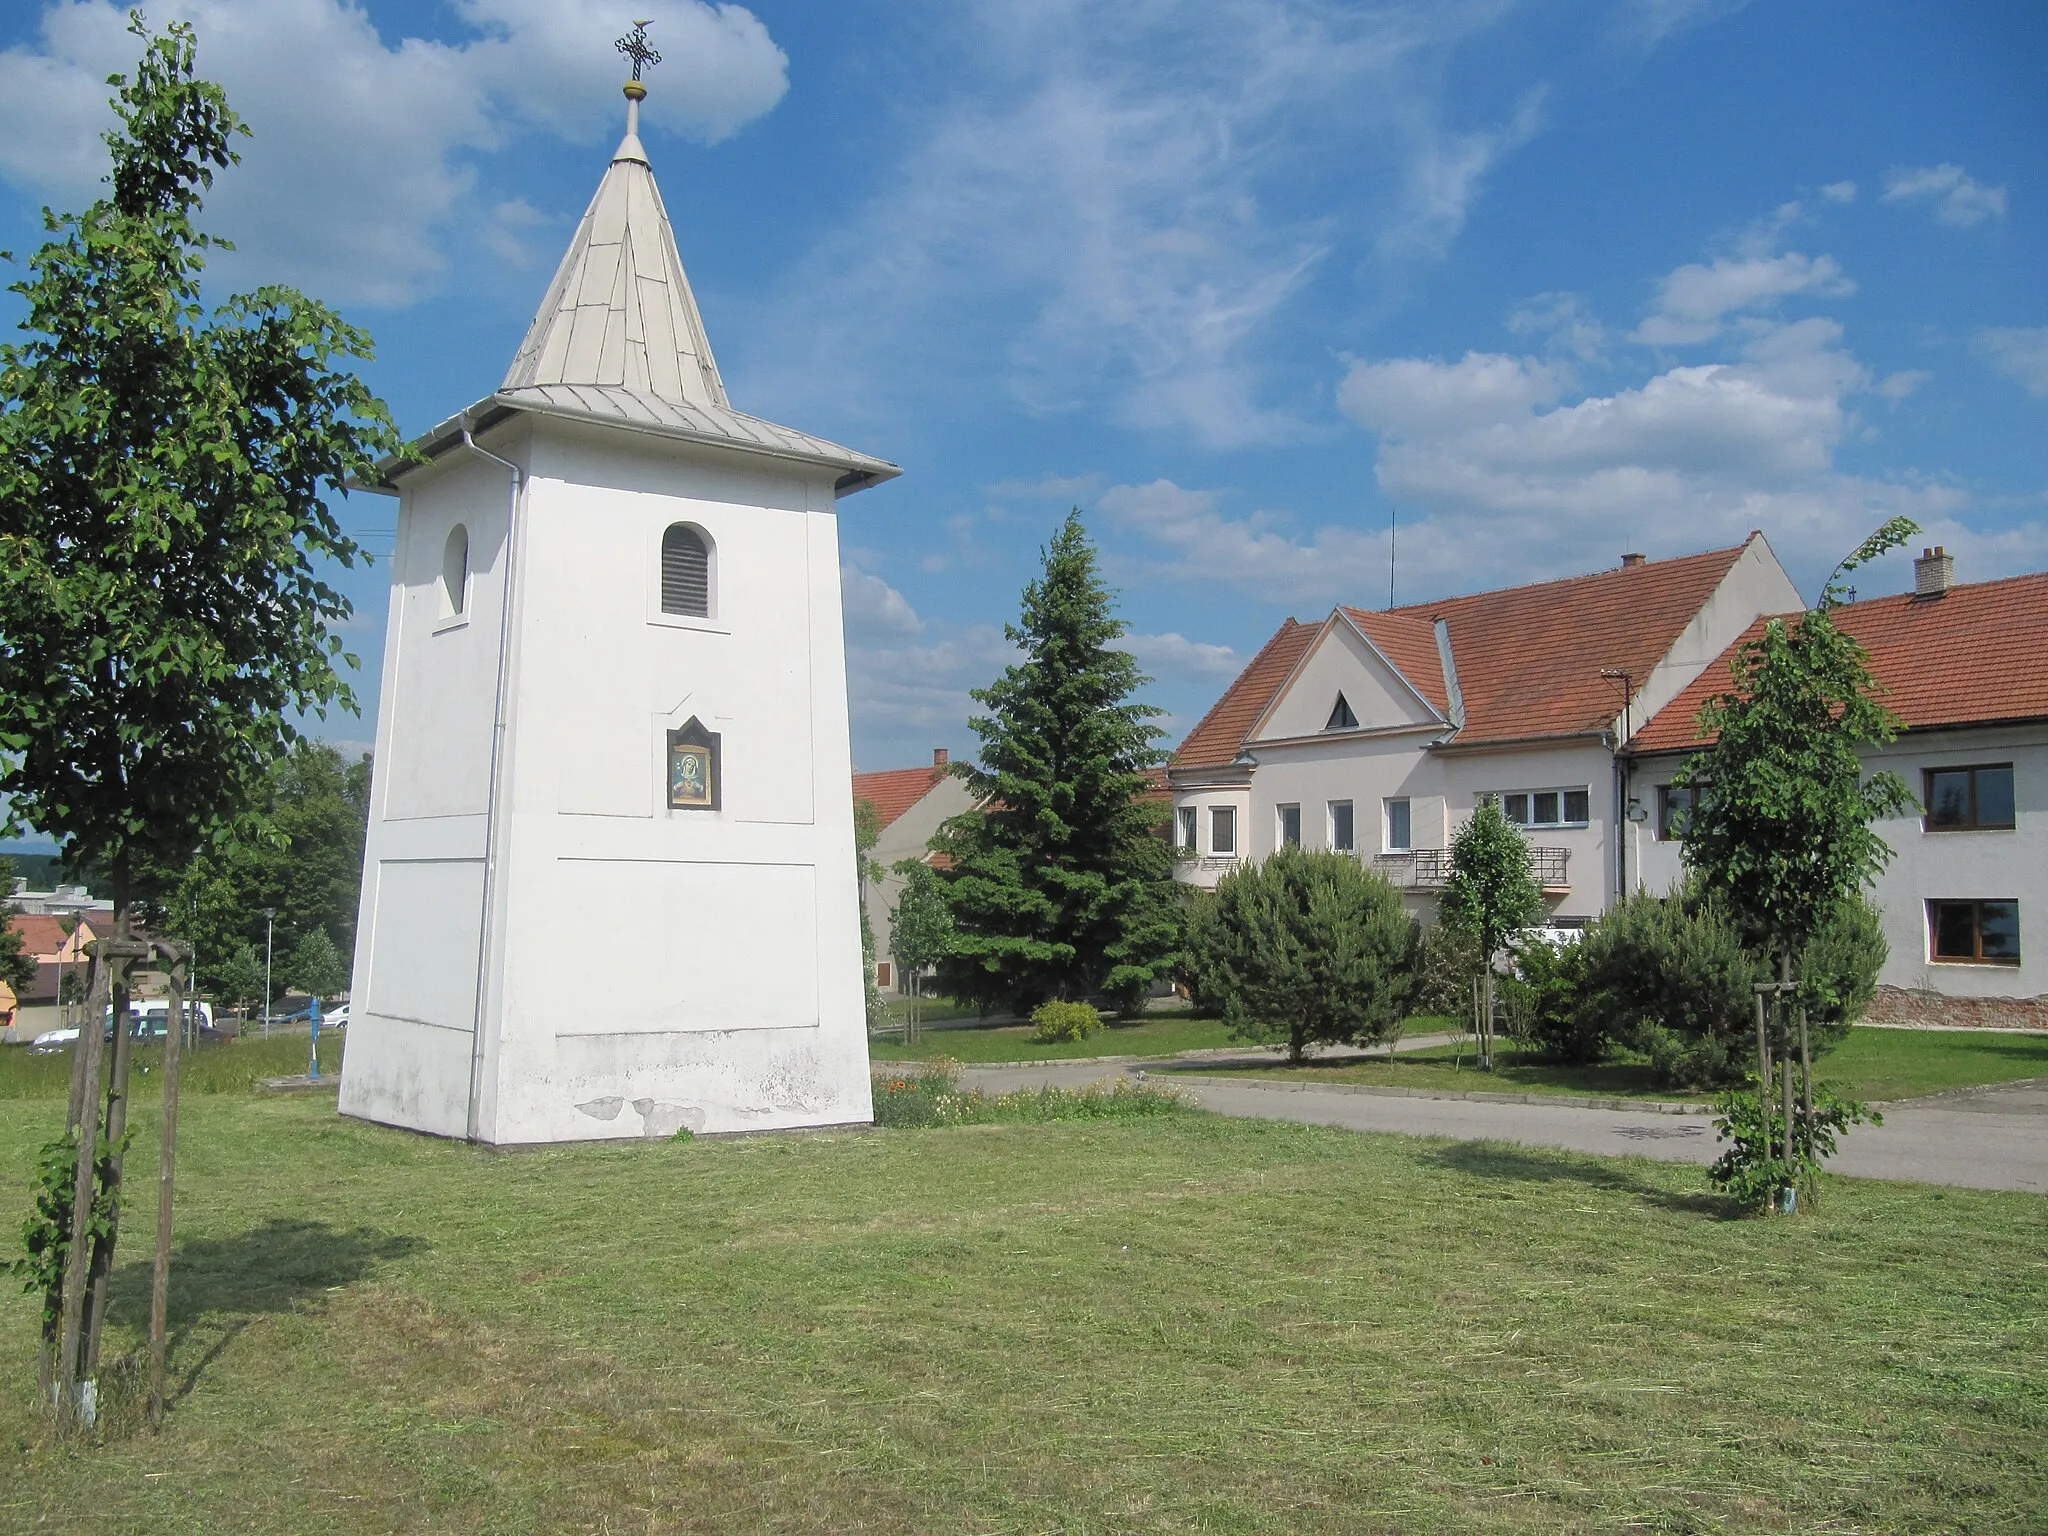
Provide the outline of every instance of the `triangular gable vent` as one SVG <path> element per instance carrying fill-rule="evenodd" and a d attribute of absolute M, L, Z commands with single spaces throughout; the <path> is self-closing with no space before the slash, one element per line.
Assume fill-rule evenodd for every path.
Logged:
<path fill-rule="evenodd" d="M 1340 691 L 1324 728 L 1328 730 L 1353 729 L 1358 727 L 1359 722 L 1344 696 Z"/>

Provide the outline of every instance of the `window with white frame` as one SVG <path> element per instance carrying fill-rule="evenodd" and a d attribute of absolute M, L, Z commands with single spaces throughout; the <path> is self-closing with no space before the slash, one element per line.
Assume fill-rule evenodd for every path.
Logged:
<path fill-rule="evenodd" d="M 1177 809 L 1175 844 L 1177 850 L 1185 854 L 1193 854 L 1196 850 L 1198 814 L 1194 806 L 1184 806 Z"/>
<path fill-rule="evenodd" d="M 1584 827 L 1590 822 L 1590 792 L 1585 787 L 1497 792 L 1497 802 L 1509 823 L 1525 828 Z"/>
<path fill-rule="evenodd" d="M 1334 852 L 1353 852 L 1355 847 L 1354 807 L 1351 800 L 1333 800 L 1328 803 L 1328 830 L 1329 846 Z"/>
<path fill-rule="evenodd" d="M 1298 847 L 1301 843 L 1301 808 L 1298 803 L 1277 806 L 1276 842 L 1279 847 Z"/>
<path fill-rule="evenodd" d="M 1212 855 L 1227 856 L 1236 854 L 1236 816 L 1234 807 L 1219 806 L 1211 808 L 1210 831 L 1210 851 Z"/>
<path fill-rule="evenodd" d="M 1384 801 L 1384 847 L 1389 852 L 1412 850 L 1412 827 L 1411 802 L 1407 797 L 1389 798 Z"/>

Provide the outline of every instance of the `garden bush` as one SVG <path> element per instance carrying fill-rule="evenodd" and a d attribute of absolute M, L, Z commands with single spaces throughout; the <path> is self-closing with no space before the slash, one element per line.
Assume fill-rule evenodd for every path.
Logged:
<path fill-rule="evenodd" d="M 1439 923 L 1421 934 L 1416 958 L 1410 1008 L 1415 1013 L 1457 1019 L 1469 1027 L 1473 1009 L 1473 981 L 1480 969 L 1477 938 Z"/>
<path fill-rule="evenodd" d="M 1087 1003 L 1050 1001 L 1040 1005 L 1030 1016 L 1034 1027 L 1033 1040 L 1043 1043 L 1062 1043 L 1082 1041 L 1099 1032 L 1104 1026 L 1100 1013 Z"/>
<path fill-rule="evenodd" d="M 1514 971 L 1496 984 L 1527 1019 L 1526 1034 L 1518 1043 L 1550 1060 L 1577 1065 L 1596 1063 L 1607 1054 L 1611 1043 L 1609 1035 L 1582 1007 L 1586 954 L 1580 942 L 1557 943 L 1534 937 L 1513 942 Z"/>

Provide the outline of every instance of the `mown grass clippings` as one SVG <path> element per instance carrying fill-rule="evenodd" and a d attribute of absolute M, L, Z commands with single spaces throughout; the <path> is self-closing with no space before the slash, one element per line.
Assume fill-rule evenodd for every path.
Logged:
<path fill-rule="evenodd" d="M 514 1158 L 342 1120 L 322 1101 L 214 1095 L 190 1100 L 183 1123 L 172 1364 L 175 1401 L 164 1433 L 57 1446 L 33 1410 L 33 1301 L 0 1294 L 0 1530 L 212 1532 L 1179 1531 L 2027 1530 L 2047 1504 L 2048 1200 L 1832 1178 L 1823 1207 L 1797 1222 L 1741 1222 L 1694 1167 L 1185 1114 L 984 1124 L 969 1131 L 558 1147 Z M 20 1201 L 57 1103 L 0 1103 L 0 1208 Z M 134 1349 L 147 1312 L 146 1240 L 123 1244 L 107 1353 Z M 155 1108 L 139 1104 L 130 1232 L 147 1231 Z"/>
<path fill-rule="evenodd" d="M 180 1052 L 180 1093 L 244 1093 L 261 1080 L 306 1073 L 310 1061 L 309 1038 L 303 1031 L 297 1035 L 251 1036 L 209 1043 Z M 20 1046 L 0 1048 L 0 1100 L 67 1097 L 72 1070 L 72 1050 L 41 1052 Z M 137 1044 L 132 1051 L 131 1090 L 139 1099 L 159 1093 L 164 1050 L 161 1043 Z M 321 1041 L 322 1071 L 339 1078 L 344 1043 L 339 1032 L 328 1032 Z"/>

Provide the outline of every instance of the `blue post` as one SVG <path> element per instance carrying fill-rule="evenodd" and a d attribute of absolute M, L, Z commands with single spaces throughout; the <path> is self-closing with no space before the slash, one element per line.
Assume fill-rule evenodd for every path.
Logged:
<path fill-rule="evenodd" d="M 321 1000 L 315 995 L 310 1002 L 311 1057 L 309 1072 L 309 1077 L 316 1080 L 321 1076 L 318 1055 L 318 1042 L 321 1014 Z"/>

